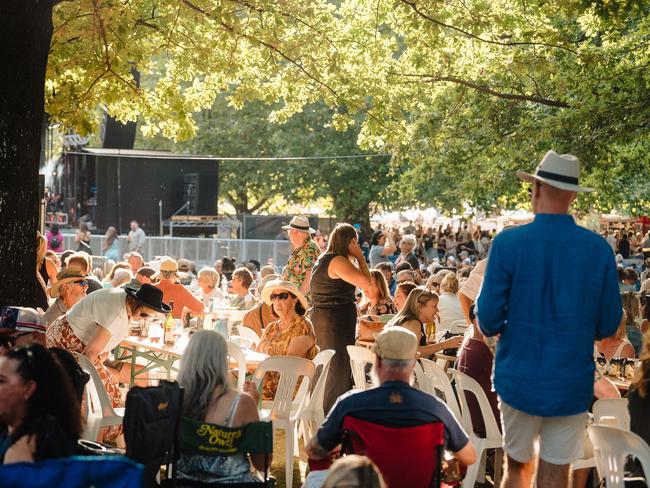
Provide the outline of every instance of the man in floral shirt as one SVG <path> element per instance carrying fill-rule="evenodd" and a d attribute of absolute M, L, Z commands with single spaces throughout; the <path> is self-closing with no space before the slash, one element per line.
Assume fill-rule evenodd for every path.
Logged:
<path fill-rule="evenodd" d="M 309 300 L 309 293 L 312 267 L 315 262 L 321 253 L 320 249 L 310 236 L 316 231 L 310 227 L 309 221 L 306 217 L 300 216 L 295 216 L 288 225 L 282 227 L 287 230 L 289 238 L 293 248 L 291 255 L 283 273 L 283 279 L 292 282 Z"/>

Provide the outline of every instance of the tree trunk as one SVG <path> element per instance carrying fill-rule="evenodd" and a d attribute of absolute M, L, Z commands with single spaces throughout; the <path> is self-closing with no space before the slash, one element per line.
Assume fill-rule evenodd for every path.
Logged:
<path fill-rule="evenodd" d="M 39 220 L 39 191 L 38 178 L 43 114 L 44 110 L 44 85 L 48 54 L 52 33 L 52 0 L 9 0 L 2 2 L 2 24 L 0 28 L 0 48 L 2 63 L 0 76 L 0 307 L 7 305 L 34 306 L 37 302 L 38 285 L 35 274 L 36 258 L 36 234 Z"/>

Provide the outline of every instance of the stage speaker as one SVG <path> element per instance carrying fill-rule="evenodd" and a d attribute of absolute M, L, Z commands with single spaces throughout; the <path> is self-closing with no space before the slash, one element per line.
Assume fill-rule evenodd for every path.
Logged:
<path fill-rule="evenodd" d="M 184 203 L 189 202 L 187 210 L 187 215 L 216 215 L 217 209 L 216 205 L 217 189 L 217 182 L 215 176 L 211 175 L 195 173 L 187 173 L 183 175 L 183 187 Z"/>

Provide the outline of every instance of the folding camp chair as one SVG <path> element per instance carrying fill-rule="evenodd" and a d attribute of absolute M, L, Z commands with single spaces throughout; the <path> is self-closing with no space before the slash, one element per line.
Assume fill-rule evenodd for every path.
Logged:
<path fill-rule="evenodd" d="M 441 467 L 444 445 L 444 424 L 440 422 L 429 423 L 413 427 L 390 427 L 348 416 L 343 419 L 344 439 L 342 446 L 344 454 L 358 454 L 365 455 L 377 465 L 390 488 L 428 488 L 441 486 Z"/>
<path fill-rule="evenodd" d="M 271 486 L 269 477 L 270 455 L 273 451 L 273 427 L 271 422 L 253 422 L 240 427 L 228 427 L 199 421 L 182 416 L 181 423 L 179 441 L 181 452 L 190 454 L 230 456 L 241 453 L 265 453 L 265 459 L 263 477 L 259 482 L 248 482 L 224 484 L 190 480 L 179 478 L 178 487 L 216 488 L 221 486 L 231 488 L 262 488 Z"/>
<path fill-rule="evenodd" d="M 174 488 L 176 484 L 176 465 L 180 452 L 178 448 L 178 435 L 182 410 L 183 391 L 178 383 L 161 380 L 157 387 L 134 387 L 127 393 L 125 414 L 123 423 L 126 446 L 126 456 L 144 465 L 144 487 Z"/>
<path fill-rule="evenodd" d="M 123 456 L 74 456 L 66 458 L 53 459 L 32 463 L 16 463 L 0 465 L 0 485 L 4 488 L 49 488 L 53 487 L 84 488 L 91 486 L 99 488 L 138 488 L 142 486 L 143 471 L 141 466 Z"/>

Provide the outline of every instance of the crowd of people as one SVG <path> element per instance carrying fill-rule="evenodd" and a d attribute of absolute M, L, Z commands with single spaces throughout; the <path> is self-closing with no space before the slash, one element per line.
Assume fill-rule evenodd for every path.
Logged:
<path fill-rule="evenodd" d="M 505 455 L 504 487 L 529 486 L 536 469 L 537 487 L 568 487 L 570 464 L 582 456 L 587 414 L 595 398 L 621 396 L 615 384 L 595 370 L 595 360 L 639 359 L 629 395 L 632 430 L 650 442 L 650 402 L 650 270 L 645 270 L 644 254 L 650 247 L 650 235 L 607 230 L 601 236 L 576 225 L 568 211 L 577 194 L 590 189 L 579 186 L 579 160 L 549 151 L 533 174 L 519 175 L 530 184 L 535 221 L 496 234 L 464 225 L 454 228 L 408 226 L 400 231 L 379 226 L 367 242 L 354 225 L 340 223 L 326 236 L 316 233 L 306 217 L 296 216 L 283 228 L 293 248 L 287 265 L 280 269 L 251 260 L 240 264 L 228 256 L 201 270 L 181 256 L 159 256 L 147 261 L 140 252 L 145 235 L 132 221 L 127 255 L 111 254 L 104 267 L 96 267 L 83 245 L 90 239 L 86 229 L 80 228 L 75 240 L 79 250 L 63 250 L 58 227 L 37 238 L 36 278 L 42 290 L 41 310 L 20 321 L 3 315 L 0 327 L 4 356 L 0 357 L 0 420 L 6 428 L 0 447 L 5 462 L 66 456 L 80 433 L 79 378 L 59 352 L 85 355 L 95 366 L 114 406 L 123 406 L 121 386 L 133 379 L 130 365 L 111 353 L 128 334 L 130 323 L 168 314 L 177 319 L 197 317 L 218 306 L 244 311 L 242 324 L 260 336 L 257 352 L 313 359 L 319 350 L 334 350 L 324 394 L 325 421 L 305 448 L 311 461 L 328 460 L 343 442 L 348 420 L 353 417 L 356 429 L 413 429 L 413 436 L 421 436 L 423 426 L 440 423 L 445 447 L 464 466 L 478 461 L 469 435 L 485 436 L 485 426 L 477 403 L 470 403 L 471 432 L 466 432 L 449 407 L 441 400 L 412 386 L 412 373 L 418 358 L 456 357 L 455 369 L 479 382 L 502 429 Z M 185 390 L 184 415 L 191 419 L 232 428 L 258 421 L 257 401 L 273 399 L 280 379 L 277 374 L 267 374 L 259 390 L 246 380 L 243 392 L 233 389 L 227 361 L 227 339 L 215 330 L 199 330 L 190 338 L 177 379 Z M 264 460 L 258 455 L 225 456 L 187 455 L 178 463 L 181 479 L 215 482 L 251 481 L 251 466 L 260 469 Z M 423 473 L 417 453 L 400 454 L 397 433 L 392 458 L 377 465 L 349 455 L 326 472 L 343 480 L 345 467 L 374 480 L 372 486 L 405 486 L 400 474 L 408 462 L 415 473 Z M 362 392 L 354 391 L 347 345 L 368 345 L 377 356 L 373 370 L 379 386 Z M 114 251 L 115 233 L 110 228 L 104 239 L 106 256 Z M 113 441 L 121 434 L 118 427 L 106 431 L 104 441 Z M 362 327 L 377 324 L 376 333 L 362 339 Z M 584 486 L 584 479 L 576 475 L 573 486 Z"/>

